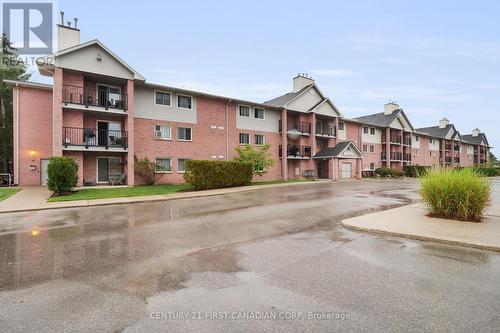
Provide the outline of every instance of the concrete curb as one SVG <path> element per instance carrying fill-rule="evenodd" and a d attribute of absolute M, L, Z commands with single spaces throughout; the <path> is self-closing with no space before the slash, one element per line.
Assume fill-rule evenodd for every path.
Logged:
<path fill-rule="evenodd" d="M 350 220 L 353 220 L 357 218 L 352 218 L 341 221 L 342 226 L 353 231 L 364 232 L 372 234 L 398 237 L 421 241 L 432 242 L 463 247 L 500 252 L 500 246 L 492 245 L 487 245 L 476 242 L 455 240 L 436 237 L 395 231 L 381 229 L 374 227 L 362 226 L 356 225 L 357 222 L 349 223 Z M 381 213 L 380 211 L 375 213 L 363 215 L 363 217 L 367 217 L 371 215 Z M 381 211 L 386 213 L 402 207 Z M 484 217 L 495 218 L 499 218 L 493 215 L 487 215 Z M 458 223 L 469 223 L 467 222 L 457 222 Z"/>
<path fill-rule="evenodd" d="M 267 188 L 284 187 L 298 185 L 311 185 L 331 183 L 331 181 L 326 181 L 319 180 L 315 181 L 299 182 L 263 185 L 254 185 L 221 189 L 210 190 L 194 192 L 185 192 L 162 195 L 154 195 L 130 197 L 125 197 L 104 199 L 82 200 L 59 202 L 51 203 L 47 202 L 36 208 L 14 210 L 4 211 L 0 211 L 0 214 L 15 213 L 46 210 L 89 207 L 96 206 L 103 206 L 136 203 L 156 202 L 165 201 L 206 197 L 220 195 L 243 192 Z"/>

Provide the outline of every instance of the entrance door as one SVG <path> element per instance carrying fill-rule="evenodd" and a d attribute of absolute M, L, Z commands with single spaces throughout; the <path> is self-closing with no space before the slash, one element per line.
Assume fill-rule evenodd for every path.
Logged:
<path fill-rule="evenodd" d="M 104 85 L 99 83 L 97 86 L 97 96 L 98 106 L 105 107 L 112 107 L 110 108 L 116 107 L 117 103 L 121 98 L 121 89 L 120 87 Z"/>
<path fill-rule="evenodd" d="M 121 123 L 117 122 L 97 121 L 98 143 L 99 146 L 116 146 L 117 142 L 121 142 Z"/>
<path fill-rule="evenodd" d="M 317 178 L 322 178 L 322 163 L 323 162 L 319 161 L 317 163 Z"/>
<path fill-rule="evenodd" d="M 41 159 L 41 181 L 41 185 L 47 185 L 48 175 L 48 165 L 50 160 L 46 159 Z"/>
<path fill-rule="evenodd" d="M 341 178 L 351 178 L 351 163 L 342 163 L 341 176 Z"/>
<path fill-rule="evenodd" d="M 107 158 L 97 158 L 97 182 L 102 183 L 110 182 L 109 181 L 109 159 Z"/>

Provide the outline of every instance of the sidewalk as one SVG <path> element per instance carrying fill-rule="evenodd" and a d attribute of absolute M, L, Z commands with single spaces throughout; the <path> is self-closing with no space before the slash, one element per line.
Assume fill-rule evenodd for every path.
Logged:
<path fill-rule="evenodd" d="M 19 192 L 11 197 L 0 203 L 0 213 L 7 213 L 27 211 L 52 209 L 84 207 L 147 202 L 162 201 L 210 196 L 249 191 L 266 188 L 279 187 L 302 185 L 307 185 L 331 183 L 331 180 L 318 180 L 309 182 L 297 182 L 276 184 L 244 186 L 229 188 L 217 189 L 201 191 L 184 192 L 162 195 L 155 195 L 115 198 L 58 202 L 46 202 L 52 193 L 45 187 L 38 186 L 34 187 L 25 187 Z"/>
<path fill-rule="evenodd" d="M 422 204 L 415 204 L 398 208 L 352 218 L 342 221 L 342 224 L 346 227 L 354 230 L 388 235 L 426 241 L 432 241 L 442 243 L 489 250 L 500 251 L 500 208 L 494 205 L 488 208 L 484 219 L 481 223 L 466 222 L 437 218 L 432 218 L 425 215 L 425 211 Z"/>

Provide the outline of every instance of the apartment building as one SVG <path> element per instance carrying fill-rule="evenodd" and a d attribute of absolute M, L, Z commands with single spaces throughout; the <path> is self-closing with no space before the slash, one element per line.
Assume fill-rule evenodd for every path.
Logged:
<path fill-rule="evenodd" d="M 487 162 L 490 148 L 484 133 L 474 129 L 471 135 L 460 136 L 452 124 L 443 119 L 437 127 L 414 129 L 404 111 L 395 103 L 385 104 L 384 112 L 354 119 L 345 118 L 331 100 L 321 91 L 312 78 L 302 74 L 293 78 L 291 92 L 262 103 L 151 83 L 98 40 L 80 43 L 80 30 L 59 24 L 59 50 L 53 55 L 55 63 L 38 66 L 40 73 L 53 78 L 53 85 L 5 80 L 13 88 L 14 136 L 14 182 L 20 185 L 46 185 L 48 160 L 55 155 L 73 157 L 79 165 L 78 185 L 98 185 L 124 181 L 129 185 L 141 184 L 142 180 L 134 172 L 134 158 L 147 158 L 156 163 L 161 183 L 182 183 L 186 160 L 194 159 L 227 160 L 237 156 L 234 148 L 240 145 L 271 145 L 271 153 L 277 162 L 262 179 L 301 178 L 314 173 L 319 178 L 361 178 L 364 171 L 371 171 L 380 166 L 399 168 L 411 164 L 438 166 L 476 165 Z"/>

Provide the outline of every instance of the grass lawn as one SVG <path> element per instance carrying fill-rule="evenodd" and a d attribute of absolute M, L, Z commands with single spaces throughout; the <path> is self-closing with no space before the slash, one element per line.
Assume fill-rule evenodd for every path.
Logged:
<path fill-rule="evenodd" d="M 87 200 L 109 198 L 128 197 L 152 195 L 163 195 L 191 189 L 191 186 L 187 184 L 176 184 L 174 185 L 163 185 L 141 186 L 131 187 L 109 188 L 103 188 L 99 189 L 98 187 L 82 189 L 69 195 L 51 197 L 48 201 L 51 202 L 72 201 L 77 200 Z"/>
<path fill-rule="evenodd" d="M 130 187 L 108 188 L 103 188 L 95 187 L 82 189 L 68 195 L 51 197 L 48 202 L 55 202 L 100 199 L 111 198 L 128 197 L 154 195 L 162 195 L 175 193 L 181 191 L 191 190 L 191 186 L 187 184 L 175 184 L 171 185 L 160 185 L 142 186 Z M 273 180 L 271 181 L 259 181 L 253 182 L 249 185 L 268 185 L 285 183 L 306 182 L 311 180 Z"/>
<path fill-rule="evenodd" d="M 21 190 L 22 189 L 16 188 L 0 188 L 0 202 L 8 198 Z"/>

